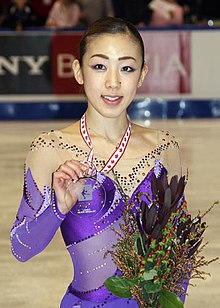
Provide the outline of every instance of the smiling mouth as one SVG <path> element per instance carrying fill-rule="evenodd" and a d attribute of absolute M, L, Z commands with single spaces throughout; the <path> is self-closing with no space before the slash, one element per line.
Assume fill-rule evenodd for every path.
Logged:
<path fill-rule="evenodd" d="M 121 96 L 113 96 L 103 95 L 101 96 L 105 103 L 112 105 L 116 105 L 120 103 L 123 97 Z"/>

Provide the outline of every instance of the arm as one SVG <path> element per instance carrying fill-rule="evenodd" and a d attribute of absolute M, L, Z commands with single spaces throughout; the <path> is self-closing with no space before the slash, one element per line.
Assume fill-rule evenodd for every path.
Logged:
<path fill-rule="evenodd" d="M 179 25 L 183 24 L 184 18 L 184 14 L 183 9 L 182 7 L 178 5 L 179 6 L 174 7 L 176 8 L 171 12 L 170 24 L 173 25 Z"/>
<path fill-rule="evenodd" d="M 51 28 L 51 29 L 59 27 L 59 22 L 58 22 L 60 18 L 60 4 L 59 2 L 55 2 L 52 7 L 48 14 L 48 15 L 45 25 L 46 28 Z"/>
<path fill-rule="evenodd" d="M 26 160 L 24 176 L 24 185 L 23 194 L 19 209 L 14 223 L 11 230 L 11 247 L 13 255 L 20 261 L 24 262 L 40 252 L 46 247 L 51 240 L 65 217 L 66 216 L 61 214 L 57 206 L 55 196 L 52 192 L 51 187 L 51 175 L 54 169 L 59 163 L 55 148 L 47 148 L 37 145 L 41 137 L 35 140 L 29 153 Z"/>
<path fill-rule="evenodd" d="M 179 145 L 177 141 L 174 136 L 172 136 L 169 132 L 163 131 L 159 131 L 158 134 L 158 144 L 159 146 L 160 144 L 163 149 L 160 154 L 158 158 L 166 169 L 168 173 L 168 177 L 170 181 L 172 176 L 177 175 L 178 177 L 182 176 L 182 169 L 180 155 Z"/>
<path fill-rule="evenodd" d="M 25 261 L 39 253 L 48 245 L 71 207 L 77 199 L 77 196 L 71 196 L 68 206 L 66 205 L 65 196 L 66 187 L 72 179 L 76 179 L 81 176 L 89 167 L 76 160 L 68 160 L 70 153 L 61 145 L 60 140 L 53 132 L 47 134 L 45 133 L 40 136 L 32 143 L 31 148 L 27 156 L 25 167 L 24 184 L 23 195 L 16 219 L 11 230 L 11 245 L 13 254 L 19 261 Z M 58 169 L 59 165 L 59 171 L 54 171 Z"/>
<path fill-rule="evenodd" d="M 11 230 L 11 249 L 13 254 L 18 261 L 24 262 L 28 260 L 39 253 L 49 244 L 60 225 L 64 219 L 66 215 L 62 215 L 57 208 L 55 196 L 52 197 L 52 200 L 44 200 L 44 205 L 46 208 L 42 213 L 38 215 L 38 213 L 33 211 L 32 217 L 27 216 L 30 210 L 28 205 L 26 201 L 26 196 L 24 195 L 21 202 L 18 214 Z M 36 194 L 35 196 L 37 199 L 38 197 Z"/>

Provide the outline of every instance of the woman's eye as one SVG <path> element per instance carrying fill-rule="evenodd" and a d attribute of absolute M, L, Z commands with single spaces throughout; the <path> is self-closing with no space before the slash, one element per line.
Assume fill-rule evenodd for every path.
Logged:
<path fill-rule="evenodd" d="M 133 72 L 135 69 L 129 66 L 126 66 L 122 68 L 122 71 L 129 72 Z"/>
<path fill-rule="evenodd" d="M 93 65 L 92 68 L 96 70 L 105 70 L 105 66 L 102 64 L 95 64 L 97 65 Z"/>

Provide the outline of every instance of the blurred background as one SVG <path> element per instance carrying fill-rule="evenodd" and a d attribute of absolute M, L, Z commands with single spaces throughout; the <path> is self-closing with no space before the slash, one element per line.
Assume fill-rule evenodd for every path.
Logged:
<path fill-rule="evenodd" d="M 80 118 L 86 108 L 86 100 L 81 89 L 72 78 L 71 63 L 78 55 L 78 45 L 83 32 L 94 20 L 104 16 L 115 16 L 125 18 L 135 24 L 143 38 L 146 51 L 145 57 L 149 68 L 149 73 L 143 85 L 139 90 L 134 101 L 128 109 L 131 120 L 145 126 L 168 130 L 175 135 L 180 145 L 183 172 L 189 172 L 189 180 L 186 193 L 191 213 L 196 215 L 199 209 L 203 212 L 215 201 L 220 199 L 220 165 L 219 161 L 220 141 L 220 59 L 220 2 L 216 0 L 194 0 L 190 1 L 156 0 L 152 1 L 144 0 L 35 0 L 31 1 L 19 0 L 10 1 L 0 0 L 0 187 L 0 307 L 39 308 L 58 308 L 63 294 L 72 277 L 72 268 L 59 232 L 46 250 L 36 257 L 24 264 L 18 262 L 11 256 L 9 234 L 21 198 L 23 181 L 23 164 L 31 142 L 40 132 L 58 129 Z M 220 300 L 220 269 L 218 260 L 205 270 L 211 274 L 205 281 L 192 281 L 197 287 L 190 287 L 185 307 L 190 308 L 218 308 Z M 210 243 L 204 252 L 207 259 L 220 255 L 219 225 L 220 211 L 217 206 L 207 217 L 208 227 L 204 239 Z"/>

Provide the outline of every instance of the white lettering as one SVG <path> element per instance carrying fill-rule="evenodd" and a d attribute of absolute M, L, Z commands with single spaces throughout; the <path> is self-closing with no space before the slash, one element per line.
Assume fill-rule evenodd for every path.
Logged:
<path fill-rule="evenodd" d="M 160 58 L 159 54 L 155 54 L 153 60 L 154 60 L 153 63 L 153 74 L 157 76 L 161 75 L 160 74 Z"/>
<path fill-rule="evenodd" d="M 38 57 L 30 56 L 11 56 L 7 59 L 6 57 L 0 56 L 0 76 L 5 75 L 7 71 L 8 72 L 13 75 L 15 75 L 15 76 L 19 74 L 20 63 L 23 62 L 27 65 L 29 69 L 28 72 L 29 75 L 43 75 L 43 72 L 41 68 L 42 68 L 43 64 L 49 60 L 49 56 L 36 56 Z"/>
<path fill-rule="evenodd" d="M 59 54 L 57 57 L 57 69 L 58 77 L 63 78 L 68 78 L 73 77 L 72 65 L 73 61 L 76 58 L 71 54 Z"/>
<path fill-rule="evenodd" d="M 167 77 L 168 76 L 170 72 L 174 71 L 178 71 L 182 76 L 186 76 L 186 71 L 183 65 L 180 60 L 179 56 L 177 54 L 173 54 L 168 60 L 168 62 L 163 72 L 163 77 Z"/>
<path fill-rule="evenodd" d="M 29 56 L 24 56 L 20 58 L 30 67 L 30 69 L 28 73 L 30 75 L 41 75 L 43 74 L 43 70 L 42 72 L 41 68 L 45 62 L 46 62 L 50 59 L 49 58 L 48 56 L 37 56 L 39 57 Z M 36 61 L 35 59 L 36 58 Z"/>
<path fill-rule="evenodd" d="M 186 70 L 178 55 L 179 54 L 172 54 L 167 60 L 165 66 L 164 64 L 164 69 L 162 68 L 161 61 L 162 56 L 160 54 L 156 54 L 149 56 L 151 55 L 147 54 L 145 59 L 147 63 L 152 63 L 151 70 L 150 70 L 152 75 L 156 77 L 157 75 L 157 77 L 161 76 L 162 78 L 166 78 L 172 71 L 176 71 L 180 73 L 182 76 L 186 76 L 187 74 Z"/>
<path fill-rule="evenodd" d="M 18 75 L 19 73 L 19 63 L 20 57 L 18 56 L 13 56 L 9 57 L 9 60 L 6 58 L 2 56 L 0 56 L 0 75 L 5 75 L 7 70 L 9 72 L 13 75 Z"/>

